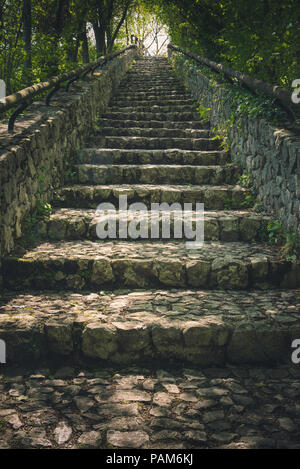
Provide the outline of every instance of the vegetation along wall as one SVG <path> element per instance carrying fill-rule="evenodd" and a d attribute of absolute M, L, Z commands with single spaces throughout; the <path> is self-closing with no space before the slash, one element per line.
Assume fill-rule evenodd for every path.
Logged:
<path fill-rule="evenodd" d="M 179 75 L 192 93 L 193 97 L 201 103 L 199 110 L 204 117 L 205 113 L 210 117 L 211 126 L 215 133 L 221 137 L 223 144 L 230 150 L 233 161 L 240 164 L 246 177 L 251 181 L 254 191 L 257 195 L 258 203 L 269 212 L 290 232 L 300 231 L 300 136 L 294 127 L 287 124 L 280 125 L 275 121 L 276 113 L 280 118 L 285 118 L 279 109 L 275 109 L 274 103 L 264 100 L 260 97 L 252 99 L 245 91 L 235 89 L 235 87 L 217 82 L 210 72 L 204 74 L 194 62 L 183 59 L 181 54 L 173 53 L 171 58 Z"/>

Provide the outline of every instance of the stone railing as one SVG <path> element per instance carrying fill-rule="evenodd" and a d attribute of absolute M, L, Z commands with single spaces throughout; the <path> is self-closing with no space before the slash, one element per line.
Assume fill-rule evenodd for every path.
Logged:
<path fill-rule="evenodd" d="M 133 60 L 139 56 L 141 52 L 138 48 L 128 50 L 105 66 L 100 73 L 96 73 L 90 78 L 72 85 L 72 91 L 68 93 L 62 90 L 57 92 L 52 100 L 52 105 L 48 106 L 41 102 L 35 102 L 28 108 L 26 114 L 18 117 L 13 134 L 7 131 L 7 124 L 0 124 L 0 258 L 14 249 L 16 240 L 22 235 L 22 220 L 35 208 L 39 198 L 45 201 L 51 200 L 53 191 L 64 183 L 65 170 L 75 151 L 81 147 L 87 137 L 91 132 L 97 115 L 105 112 L 112 94 L 120 82 Z"/>
<path fill-rule="evenodd" d="M 211 127 L 216 129 L 227 128 L 228 138 L 232 160 L 240 164 L 244 172 L 249 172 L 252 176 L 254 187 L 260 200 L 268 212 L 290 231 L 300 231 L 300 139 L 299 132 L 271 125 L 265 120 L 259 117 L 244 116 L 239 126 L 227 124 L 232 111 L 225 88 L 219 84 L 214 84 L 187 61 L 182 68 L 182 61 L 179 68 L 177 57 L 182 55 L 174 50 L 170 59 L 182 80 L 191 92 L 193 97 L 203 105 L 211 110 L 210 115 Z"/>

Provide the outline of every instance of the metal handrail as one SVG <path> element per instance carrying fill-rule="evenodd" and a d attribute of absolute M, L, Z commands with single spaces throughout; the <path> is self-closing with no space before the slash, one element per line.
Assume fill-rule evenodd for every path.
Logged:
<path fill-rule="evenodd" d="M 235 79 L 245 88 L 253 94 L 257 96 L 257 90 L 275 99 L 277 104 L 283 108 L 293 122 L 296 120 L 296 116 L 290 105 L 295 106 L 296 105 L 292 100 L 292 94 L 294 93 L 284 89 L 276 85 L 272 85 L 261 80 L 255 79 L 246 74 L 234 70 L 228 67 L 205 58 L 200 57 L 190 52 L 184 50 L 172 44 L 168 44 L 168 48 L 177 52 L 179 52 L 216 72 L 224 75 L 226 79 L 232 83 Z"/>
<path fill-rule="evenodd" d="M 32 98 L 46 91 L 51 90 L 46 98 L 46 105 L 50 105 L 50 101 L 55 92 L 60 89 L 60 85 L 68 80 L 68 83 L 66 87 L 67 92 L 71 83 L 85 77 L 90 72 L 94 73 L 97 68 L 101 68 L 109 62 L 131 49 L 137 48 L 137 44 L 133 44 L 114 54 L 105 57 L 103 56 L 97 60 L 74 70 L 65 73 L 60 76 L 56 76 L 51 78 L 47 81 L 36 84 L 26 88 L 8 96 L 0 101 L 0 114 L 1 114 L 19 105 L 19 107 L 14 111 L 10 117 L 8 125 L 8 130 L 13 131 L 15 121 L 19 114 L 27 108 L 32 102 Z"/>

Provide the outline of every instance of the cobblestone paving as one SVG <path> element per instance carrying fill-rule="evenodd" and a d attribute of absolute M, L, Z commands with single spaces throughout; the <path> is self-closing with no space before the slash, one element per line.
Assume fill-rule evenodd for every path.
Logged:
<path fill-rule="evenodd" d="M 290 357 L 292 340 L 299 338 L 300 290 L 256 292 L 238 291 L 132 291 L 125 290 L 112 292 L 104 291 L 98 293 L 48 292 L 21 294 L 5 294 L 0 301 L 0 337 L 7 342 L 7 353 L 12 363 L 19 363 L 33 359 L 38 360 L 58 354 L 65 356 L 82 356 L 105 360 L 118 364 L 142 363 L 146 360 L 157 362 L 168 360 L 173 363 L 179 360 L 199 366 L 220 366 L 227 362 L 238 364 L 269 363 L 282 362 Z"/>
<path fill-rule="evenodd" d="M 142 368 L 116 369 L 107 368 L 83 369 L 66 366 L 59 369 L 34 369 L 28 372 L 17 370 L 8 370 L 0 375 L 0 448 L 97 448 L 185 449 L 208 448 L 300 448 L 300 367 L 287 365 L 280 368 L 240 368 L 180 369 L 173 371 L 166 369 L 151 370 Z"/>

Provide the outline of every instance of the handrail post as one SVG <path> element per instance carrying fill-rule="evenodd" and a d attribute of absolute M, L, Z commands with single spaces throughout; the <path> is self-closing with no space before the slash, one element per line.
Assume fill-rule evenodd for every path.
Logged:
<path fill-rule="evenodd" d="M 31 104 L 32 100 L 27 100 L 23 102 L 22 102 L 17 108 L 11 115 L 9 119 L 8 126 L 8 132 L 13 132 L 14 128 L 15 121 L 18 116 Z"/>

